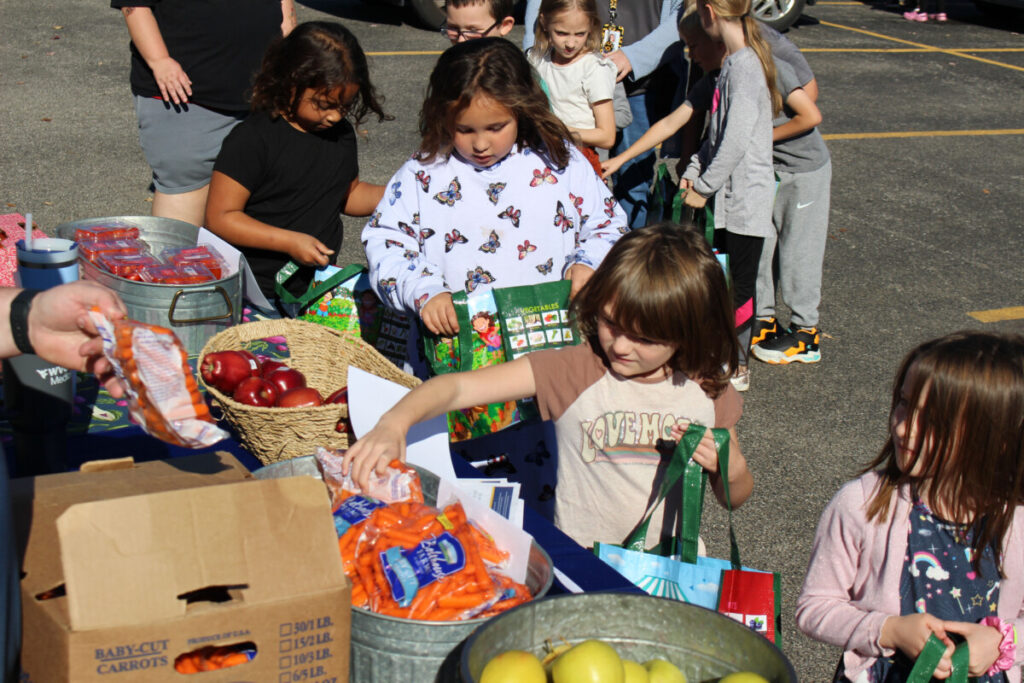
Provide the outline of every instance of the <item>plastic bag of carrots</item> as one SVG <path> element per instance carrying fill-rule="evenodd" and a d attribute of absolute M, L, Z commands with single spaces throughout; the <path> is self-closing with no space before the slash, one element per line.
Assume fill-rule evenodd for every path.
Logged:
<path fill-rule="evenodd" d="M 135 420 L 147 433 L 169 443 L 194 448 L 207 447 L 227 437 L 228 433 L 217 427 L 201 394 L 181 343 L 170 329 L 129 320 L 110 321 L 96 309 L 89 312 L 102 337 L 104 353 L 126 385 L 130 412 Z"/>
<path fill-rule="evenodd" d="M 324 481 L 327 484 L 333 507 L 352 495 L 363 495 L 386 503 L 401 502 L 424 502 L 421 480 L 415 469 L 398 460 L 392 460 L 385 475 L 378 475 L 375 470 L 371 472 L 369 484 L 366 490 L 361 489 L 349 475 L 342 475 L 341 464 L 346 451 L 326 449 L 319 447 L 316 454 L 316 459 Z"/>
<path fill-rule="evenodd" d="M 175 671 L 184 674 L 191 674 L 228 668 L 249 662 L 256 657 L 257 651 L 251 647 L 225 646 L 209 646 L 178 656 L 175 660 Z"/>

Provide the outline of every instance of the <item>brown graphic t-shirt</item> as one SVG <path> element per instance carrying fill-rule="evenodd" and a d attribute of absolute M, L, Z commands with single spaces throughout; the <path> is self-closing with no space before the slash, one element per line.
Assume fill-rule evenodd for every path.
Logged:
<path fill-rule="evenodd" d="M 629 380 L 609 371 L 600 355 L 585 343 L 574 347 L 533 353 L 528 356 L 534 374 L 537 403 L 543 418 L 555 422 L 558 445 L 558 470 L 555 523 L 564 532 L 586 548 L 597 542 L 620 544 L 641 520 L 660 482 L 662 457 L 656 447 L 657 440 L 670 438 L 670 430 L 677 422 L 690 422 L 713 427 L 732 428 L 742 415 L 742 399 L 731 385 L 716 399 L 711 399 L 698 384 L 679 372 L 661 382 L 648 384 Z M 678 528 L 679 497 L 670 495 L 663 512 L 655 515 L 649 528 L 647 546 L 658 543 L 663 527 L 669 536 Z"/>

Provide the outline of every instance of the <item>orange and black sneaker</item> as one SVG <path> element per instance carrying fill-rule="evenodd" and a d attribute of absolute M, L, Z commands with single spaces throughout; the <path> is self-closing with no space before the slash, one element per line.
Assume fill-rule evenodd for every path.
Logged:
<path fill-rule="evenodd" d="M 770 364 L 788 364 L 793 362 L 810 363 L 817 363 L 822 359 L 819 346 L 820 334 L 818 328 L 805 328 L 801 327 L 752 347 L 751 352 L 757 359 Z"/>
<path fill-rule="evenodd" d="M 755 346 L 769 340 L 776 338 L 782 332 L 777 321 L 774 317 L 769 317 L 765 318 L 759 317 L 754 320 L 751 333 L 751 346 Z"/>

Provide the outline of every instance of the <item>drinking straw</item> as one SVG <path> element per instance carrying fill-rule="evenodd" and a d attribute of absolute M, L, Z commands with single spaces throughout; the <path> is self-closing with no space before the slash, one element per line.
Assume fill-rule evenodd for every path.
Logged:
<path fill-rule="evenodd" d="M 24 237 L 26 251 L 32 251 L 33 246 L 32 229 L 32 221 L 33 217 L 32 213 L 27 213 L 25 216 L 25 239 Z"/>

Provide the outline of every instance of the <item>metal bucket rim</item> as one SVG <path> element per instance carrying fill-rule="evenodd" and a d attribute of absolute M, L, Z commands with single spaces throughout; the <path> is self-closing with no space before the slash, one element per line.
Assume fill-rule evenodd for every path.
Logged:
<path fill-rule="evenodd" d="M 538 602 L 571 599 L 580 595 L 596 596 L 609 594 L 627 596 L 627 599 L 644 599 L 655 600 L 701 610 L 729 622 L 734 626 L 762 639 L 769 645 L 777 649 L 782 657 L 782 661 L 793 682 L 799 681 L 791 662 L 782 650 L 763 635 L 752 630 L 727 616 L 703 606 L 645 593 L 641 594 L 618 590 L 601 590 L 576 594 L 570 593 L 544 596 L 516 606 L 489 619 L 487 626 L 497 626 L 501 619 L 509 618 L 520 610 L 533 608 Z M 484 628 L 476 628 L 465 641 L 460 657 L 459 673 L 462 681 L 480 680 L 471 675 L 469 668 L 469 654 Z"/>

